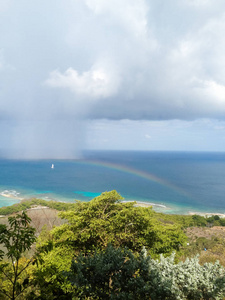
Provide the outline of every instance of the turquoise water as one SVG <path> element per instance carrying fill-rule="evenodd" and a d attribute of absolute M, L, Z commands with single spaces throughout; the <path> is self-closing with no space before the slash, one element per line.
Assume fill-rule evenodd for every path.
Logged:
<path fill-rule="evenodd" d="M 164 152 L 101 151 L 103 152 L 85 152 L 83 160 L 41 160 L 32 161 L 0 160 L 0 207 L 19 202 L 21 198 L 29 198 L 36 197 L 48 200 L 53 199 L 61 201 L 73 201 L 77 199 L 84 201 L 88 201 L 104 192 L 115 189 L 127 200 L 133 200 L 155 204 L 155 209 L 169 213 L 208 212 L 225 213 L 225 153 L 196 153 Z M 56 168 L 51 169 L 52 162 Z"/>

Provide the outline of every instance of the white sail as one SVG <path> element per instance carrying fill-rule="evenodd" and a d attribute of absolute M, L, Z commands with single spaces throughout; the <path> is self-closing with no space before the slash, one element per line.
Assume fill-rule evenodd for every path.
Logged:
<path fill-rule="evenodd" d="M 52 164 L 51 168 L 54 169 L 54 164 Z"/>

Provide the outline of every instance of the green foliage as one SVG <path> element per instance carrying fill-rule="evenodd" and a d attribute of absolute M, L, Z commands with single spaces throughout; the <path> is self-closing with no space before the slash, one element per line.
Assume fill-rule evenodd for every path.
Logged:
<path fill-rule="evenodd" d="M 86 256 L 82 254 L 79 255 L 76 260 L 73 260 L 71 267 L 71 271 L 67 273 L 67 275 L 72 284 L 78 287 L 77 295 L 82 299 L 85 297 L 91 297 L 91 299 L 137 299 L 149 299 L 148 272 L 148 265 L 149 257 L 146 257 L 142 254 L 135 257 L 132 252 L 126 249 L 116 249 L 111 246 L 108 246 L 105 251 L 100 252 L 96 252 L 92 255 Z"/>
<path fill-rule="evenodd" d="M 207 217 L 206 219 L 207 223 L 211 225 L 212 226 L 225 226 L 225 218 L 221 218 L 217 215 L 213 215 L 215 216 Z"/>
<path fill-rule="evenodd" d="M 154 215 L 158 220 L 160 220 L 166 224 L 166 223 L 175 224 L 179 224 L 182 228 L 195 227 L 215 226 L 225 226 L 225 218 L 221 218 L 217 215 L 209 217 L 206 217 L 198 215 L 172 215 L 160 213 L 155 212 Z"/>
<path fill-rule="evenodd" d="M 62 273 L 69 271 L 71 265 L 71 261 L 74 255 L 70 248 L 64 246 L 55 248 L 52 244 L 52 247 L 47 249 L 43 247 L 40 249 L 38 248 L 39 254 L 39 258 L 38 263 L 35 267 L 33 271 L 33 275 L 32 284 L 34 287 L 34 291 L 29 295 L 28 299 L 39 299 L 44 300 L 65 299 L 67 300 L 72 299 L 72 296 L 74 289 L 71 284 Z"/>
<path fill-rule="evenodd" d="M 0 266 L 0 272 L 2 281 L 1 286 L 0 295 L 1 293 L 5 296 L 10 299 L 14 299 L 24 292 L 28 285 L 28 277 L 24 277 L 25 271 L 33 260 L 28 258 L 25 263 L 21 264 L 22 255 L 23 255 L 25 251 L 31 249 L 32 244 L 35 242 L 35 229 L 29 226 L 31 220 L 24 211 L 22 214 L 8 218 L 9 226 L 3 225 L 0 228 L 0 244 L 3 244 L 5 251 L 1 250 L 1 261 L 3 260 L 4 255 L 8 258 L 7 262 L 1 262 Z"/>
<path fill-rule="evenodd" d="M 220 218 L 219 222 L 220 224 L 220 226 L 225 226 L 225 218 Z"/>
<path fill-rule="evenodd" d="M 75 251 L 83 250 L 84 252 L 93 251 L 96 249 L 105 249 L 109 243 L 116 247 L 126 247 L 134 251 L 140 251 L 143 246 L 145 246 L 152 251 L 150 252 L 154 255 L 161 253 L 171 253 L 174 249 L 178 250 L 180 245 L 182 245 L 186 239 L 185 235 L 178 226 L 169 224 L 163 224 L 153 218 L 154 213 L 151 208 L 134 207 L 134 203 L 122 203 L 120 195 L 115 191 L 103 193 L 88 203 L 78 202 L 76 208 L 72 211 L 59 213 L 61 217 L 68 220 L 68 222 L 54 229 L 52 233 L 55 243 L 59 245 L 63 244 L 70 245 Z"/>
<path fill-rule="evenodd" d="M 174 215 L 159 213 L 155 212 L 155 217 L 162 222 L 166 224 L 179 224 L 183 229 L 188 227 L 195 226 L 193 219 L 191 215 Z"/>
<path fill-rule="evenodd" d="M 37 205 L 44 206 L 61 211 L 68 210 L 72 210 L 75 205 L 75 203 L 67 203 L 56 201 L 48 201 L 34 198 L 34 199 L 27 200 L 23 200 L 19 203 L 9 206 L 0 208 L 0 215 L 7 215 L 20 212 L 21 211 L 25 211 L 25 210 Z"/>
<path fill-rule="evenodd" d="M 206 226 L 207 222 L 205 217 L 198 215 L 193 215 L 192 218 L 194 222 L 194 226 L 198 226 L 202 227 Z"/>
<path fill-rule="evenodd" d="M 59 299 L 149 299 L 154 300 L 167 299 L 171 300 L 186 299 L 222 299 L 225 293 L 225 270 L 218 263 L 201 265 L 197 256 L 176 264 L 179 255 L 174 254 L 168 257 L 175 249 L 179 254 L 180 246 L 185 244 L 186 238 L 181 228 L 192 226 L 209 226 L 225 224 L 225 219 L 215 216 L 205 218 L 197 215 L 191 216 L 166 215 L 154 212 L 151 208 L 136 207 L 134 203 L 122 203 L 122 197 L 115 191 L 103 193 L 89 202 L 66 203 L 33 199 L 29 201 L 23 201 L 18 205 L 12 206 L 14 210 L 26 209 L 36 205 L 47 206 L 54 209 L 61 210 L 60 216 L 66 220 L 64 224 L 49 231 L 44 227 L 36 245 L 36 254 L 30 259 L 23 257 L 26 251 L 30 250 L 35 240 L 35 230 L 29 225 L 30 221 L 26 213 L 8 218 L 9 225 L 0 225 L 0 243 L 4 246 L 0 252 L 0 299 L 54 300 Z M 214 238 L 209 239 L 200 237 L 193 239 L 189 246 L 183 247 L 183 254 L 191 256 L 199 252 L 203 252 L 203 263 L 213 255 L 214 259 L 224 254 L 224 239 Z M 161 253 L 165 254 L 159 260 L 155 260 Z M 139 254 L 143 246 L 148 250 Z M 207 252 L 202 250 L 207 247 Z"/>

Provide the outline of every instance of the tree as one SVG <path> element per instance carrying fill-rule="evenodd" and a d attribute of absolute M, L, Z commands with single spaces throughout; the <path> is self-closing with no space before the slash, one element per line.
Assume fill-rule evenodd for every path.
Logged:
<path fill-rule="evenodd" d="M 195 226 L 204 227 L 206 226 L 207 222 L 206 218 L 202 216 L 198 215 L 193 215 L 192 218 L 194 222 L 194 224 Z"/>
<path fill-rule="evenodd" d="M 23 255 L 25 251 L 30 250 L 32 245 L 36 241 L 35 233 L 35 229 L 29 225 L 31 220 L 24 211 L 23 213 L 8 218 L 9 226 L 1 225 L 0 230 L 0 244 L 2 244 L 4 248 L 0 252 L 0 272 L 2 279 L 2 285 L 0 289 L 0 294 L 2 294 L 6 297 L 13 300 L 17 298 L 18 296 L 23 294 L 27 287 L 28 287 L 29 281 L 26 271 L 28 267 L 34 260 L 34 258 L 28 259 L 22 259 L 22 255 Z M 7 261 L 3 261 L 4 256 L 6 256 L 8 260 Z"/>
<path fill-rule="evenodd" d="M 72 296 L 74 291 L 74 288 L 64 275 L 64 273 L 69 271 L 70 269 L 72 258 L 74 257 L 73 253 L 69 247 L 63 246 L 55 248 L 52 244 L 53 248 L 51 250 L 42 248 L 41 253 L 39 253 L 39 260 L 32 273 L 33 277 L 32 283 L 34 288 L 27 298 L 32 300 L 36 299 L 41 300 L 73 300 Z"/>
<path fill-rule="evenodd" d="M 122 203 L 120 195 L 115 191 L 103 193 L 89 202 L 78 202 L 75 209 L 67 212 L 63 212 L 59 214 L 62 218 L 67 220 L 66 223 L 52 230 L 52 234 L 56 245 L 64 244 L 68 245 L 77 252 L 81 250 L 85 252 L 94 251 L 97 249 L 105 249 L 109 243 L 116 247 L 126 247 L 133 251 L 140 251 L 144 245 L 150 251 L 152 255 L 157 255 L 160 253 L 170 253 L 174 250 L 178 250 L 187 238 L 178 226 L 169 224 L 163 224 L 153 217 L 153 212 L 151 208 L 135 207 L 134 203 Z"/>
<path fill-rule="evenodd" d="M 114 248 L 110 245 L 103 251 L 96 252 L 92 255 L 90 254 L 86 256 L 81 253 L 76 260 L 73 260 L 71 267 L 71 271 L 67 273 L 68 278 L 72 284 L 79 288 L 80 288 L 78 295 L 82 300 L 85 297 L 91 297 L 91 299 L 115 299 L 149 299 L 148 270 L 148 265 L 149 257 L 145 257 L 142 253 L 136 257 L 128 249 Z"/>

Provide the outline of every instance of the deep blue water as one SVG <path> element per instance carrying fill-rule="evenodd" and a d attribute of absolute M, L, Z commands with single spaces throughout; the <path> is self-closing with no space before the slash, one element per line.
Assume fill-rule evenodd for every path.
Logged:
<path fill-rule="evenodd" d="M 108 151 L 100 152 L 85 152 L 83 160 L 40 160 L 32 161 L 0 160 L 0 193 L 10 194 L 14 193 L 15 197 L 0 196 L 0 206 L 10 205 L 19 201 L 16 197 L 25 198 L 37 197 L 45 199 L 53 199 L 65 201 L 72 201 L 76 199 L 88 201 L 103 192 L 115 189 L 127 200 L 132 199 L 166 206 L 163 212 L 174 213 L 186 213 L 190 211 L 199 212 L 212 212 L 225 213 L 225 153 L 159 152 Z M 150 179 L 154 174 L 156 181 Z M 51 169 L 52 162 L 56 168 Z M 163 209 L 157 205 L 155 209 Z"/>

